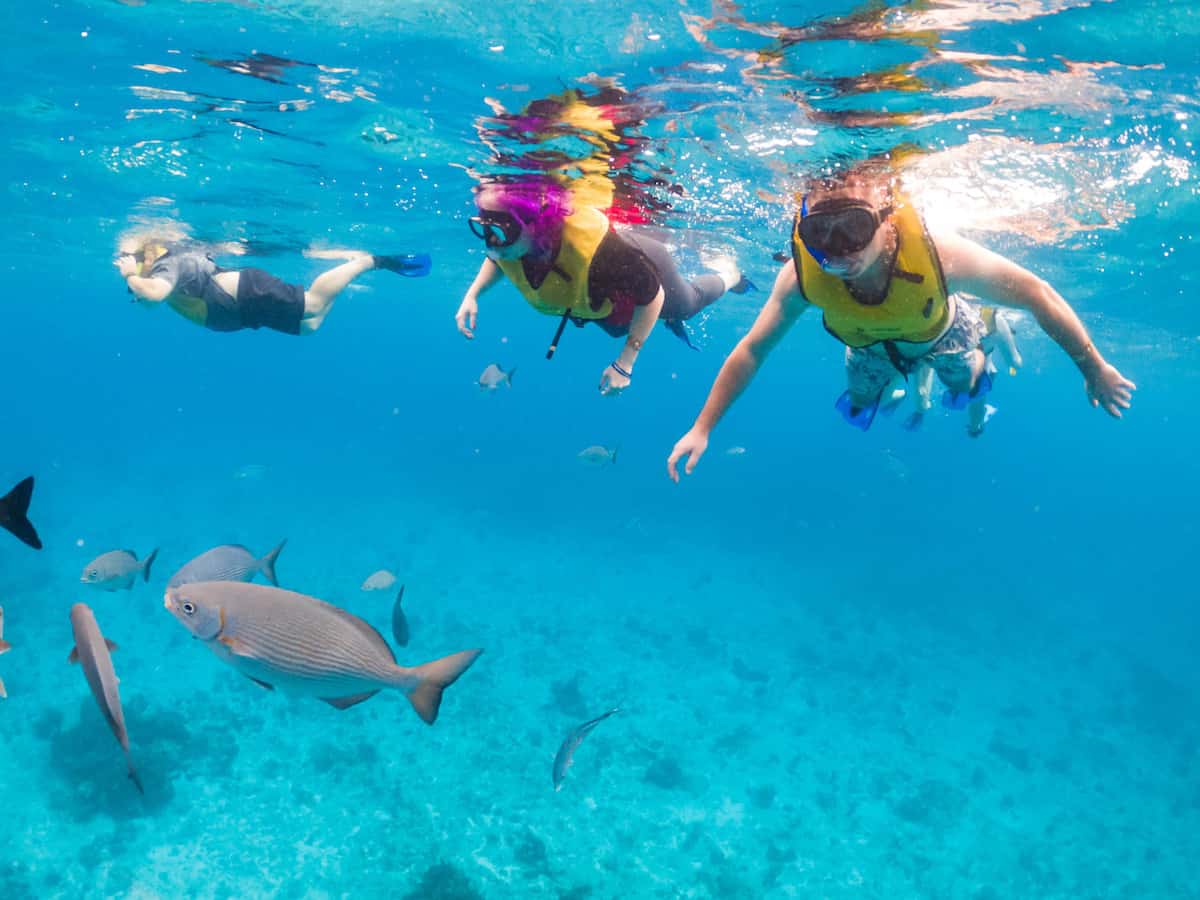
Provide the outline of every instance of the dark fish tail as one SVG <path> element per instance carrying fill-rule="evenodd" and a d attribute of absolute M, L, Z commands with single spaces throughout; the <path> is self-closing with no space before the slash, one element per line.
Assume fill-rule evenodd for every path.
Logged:
<path fill-rule="evenodd" d="M 506 373 L 506 380 L 509 387 L 513 386 L 512 385 L 512 380 L 515 374 L 517 367 L 514 366 L 511 370 Z"/>
<path fill-rule="evenodd" d="M 150 579 L 150 575 L 151 567 L 160 549 L 156 548 L 146 557 L 142 564 L 144 581 L 148 583 Z"/>
<path fill-rule="evenodd" d="M 420 717 L 428 724 L 433 724 L 436 720 L 444 689 L 454 683 L 471 665 L 483 651 L 479 648 L 460 652 L 404 671 L 406 677 L 414 677 L 418 679 L 418 684 L 408 692 L 408 699 Z"/>
<path fill-rule="evenodd" d="M 275 564 L 278 556 L 286 544 L 288 539 L 285 538 L 259 562 L 260 569 L 263 575 L 273 586 L 278 587 L 278 582 L 275 570 Z"/>
<path fill-rule="evenodd" d="M 0 499 L 0 525 L 13 534 L 24 543 L 36 549 L 42 549 L 42 543 L 34 527 L 27 517 L 27 513 L 35 479 L 31 476 L 19 482 L 7 495 Z"/>
<path fill-rule="evenodd" d="M 410 638 L 410 633 L 407 619 L 402 607 L 402 600 L 405 589 L 402 585 L 395 601 L 392 614 L 392 628 L 394 639 L 399 646 L 407 646 Z"/>

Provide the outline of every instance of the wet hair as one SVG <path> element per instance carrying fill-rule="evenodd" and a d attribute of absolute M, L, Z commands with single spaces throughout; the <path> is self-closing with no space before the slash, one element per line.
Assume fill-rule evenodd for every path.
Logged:
<path fill-rule="evenodd" d="M 868 185 L 882 203 L 890 203 L 899 185 L 900 175 L 900 160 L 914 152 L 903 145 L 893 151 L 858 161 L 843 161 L 811 174 L 805 181 L 803 188 L 805 194 L 832 192 L 852 186 Z"/>
<path fill-rule="evenodd" d="M 574 211 L 568 189 L 553 178 L 534 178 L 524 177 L 519 180 L 492 180 L 476 187 L 476 204 L 480 204 L 482 194 L 486 191 L 488 207 L 511 213 L 522 225 L 535 251 L 543 255 L 552 252 L 560 240 L 565 219 Z"/>

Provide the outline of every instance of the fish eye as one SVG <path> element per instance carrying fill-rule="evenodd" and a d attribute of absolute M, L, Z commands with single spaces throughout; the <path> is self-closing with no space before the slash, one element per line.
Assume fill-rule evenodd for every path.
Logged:
<path fill-rule="evenodd" d="M 98 572 L 95 568 L 88 571 L 88 577 L 93 579 L 98 576 Z"/>
<path fill-rule="evenodd" d="M 182 609 L 186 615 L 190 616 L 194 614 L 196 610 L 195 605 L 189 601 L 185 601 L 182 605 Z"/>

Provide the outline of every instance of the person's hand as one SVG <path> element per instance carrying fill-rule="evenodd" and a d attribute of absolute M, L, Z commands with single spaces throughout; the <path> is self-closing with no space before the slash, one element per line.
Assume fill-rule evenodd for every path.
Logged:
<path fill-rule="evenodd" d="M 477 300 L 472 296 L 465 296 L 455 316 L 458 331 L 468 339 L 473 339 L 474 335 L 472 330 L 476 327 L 478 308 Z"/>
<path fill-rule="evenodd" d="M 612 397 L 619 396 L 631 383 L 631 378 L 618 371 L 612 363 L 604 371 L 600 380 L 599 390 L 602 395 Z"/>
<path fill-rule="evenodd" d="M 708 444 L 708 434 L 694 427 L 676 442 L 667 462 L 668 476 L 676 483 L 680 481 L 677 464 L 683 457 L 688 457 L 684 470 L 686 474 L 690 475 L 706 451 Z"/>
<path fill-rule="evenodd" d="M 1093 407 L 1101 407 L 1112 416 L 1118 419 L 1122 417 L 1121 410 L 1131 408 L 1132 390 L 1136 390 L 1136 385 L 1124 377 L 1114 366 L 1102 360 L 1098 364 L 1086 377 L 1086 386 L 1088 397 Z"/>
<path fill-rule="evenodd" d="M 113 264 L 118 268 L 121 277 L 126 278 L 137 274 L 139 268 L 136 259 L 131 255 L 126 254 L 119 257 Z"/>

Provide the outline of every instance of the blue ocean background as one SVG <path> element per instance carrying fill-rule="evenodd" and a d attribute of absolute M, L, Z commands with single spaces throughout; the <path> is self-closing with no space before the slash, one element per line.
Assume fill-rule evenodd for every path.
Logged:
<path fill-rule="evenodd" d="M 4 393 L 0 488 L 36 476 L 31 516 L 46 546 L 37 553 L 0 533 L 0 594 L 11 651 L 0 658 L 8 699 L 0 702 L 0 897 L 583 897 L 1200 898 L 1200 632 L 1195 573 L 1200 319 L 1195 312 L 1200 22 L 1191 3 L 1151 0 L 877 4 L 635 3 L 127 2 L 7 4 L 1 16 L 4 51 Z M 719 428 L 697 472 L 677 487 L 665 475 L 666 454 L 692 421 L 725 355 L 753 321 L 786 246 L 793 181 L 826 159 L 878 151 L 906 140 L 926 148 L 913 194 L 975 238 L 1049 279 L 1074 306 L 1109 359 L 1138 385 L 1133 408 L 1120 423 L 1089 407 L 1075 367 L 1027 316 L 1017 324 L 1026 367 L 996 388 L 997 415 L 979 441 L 940 406 L 917 434 L 881 417 L 867 434 L 846 427 L 832 407 L 844 384 L 840 349 L 810 313 L 799 322 Z M 762 291 L 723 298 L 703 321 L 698 354 L 656 328 L 625 396 L 607 400 L 594 387 L 616 344 L 597 329 L 569 329 L 553 362 L 543 359 L 555 322 L 533 314 L 506 284 L 483 297 L 476 340 L 458 336 L 452 317 L 483 256 L 466 223 L 488 97 L 514 110 L 595 74 L 662 104 L 643 132 L 685 193 L 664 225 L 690 272 L 707 252 L 733 253 Z M 345 711 L 260 690 L 191 639 L 160 603 L 169 574 L 208 546 L 237 541 L 262 554 L 284 537 L 280 584 L 340 604 L 389 634 L 392 594 L 359 591 L 366 575 L 387 566 L 403 581 L 414 640 L 397 655 L 408 665 L 479 645 L 486 653 L 448 693 L 436 726 L 425 726 L 395 693 Z M 205 332 L 169 312 L 132 305 L 112 264 L 121 234 L 161 222 L 184 223 L 197 240 L 242 242 L 246 256 L 221 259 L 306 284 L 329 264 L 302 255 L 312 246 L 432 254 L 433 274 L 422 281 L 369 272 L 344 294 L 316 336 Z M 69 606 L 86 601 L 111 640 L 143 798 L 125 778 L 120 752 L 69 655 Z M 78 574 L 101 551 L 161 549 L 149 583 L 116 593 L 88 592 Z M 559 793 L 549 767 L 569 728 L 618 705 L 582 746 Z M 847 78 L 885 70 L 923 78 L 918 90 L 850 87 Z M 518 368 L 511 389 L 482 395 L 474 381 L 489 362 Z M 620 448 L 616 465 L 586 466 L 575 455 L 591 443 Z M 227 62 L 289 60 L 252 77 Z M 838 24 L 875 20 L 875 35 Z M 855 125 L 848 108 L 878 114 Z"/>

